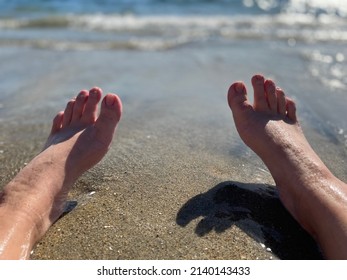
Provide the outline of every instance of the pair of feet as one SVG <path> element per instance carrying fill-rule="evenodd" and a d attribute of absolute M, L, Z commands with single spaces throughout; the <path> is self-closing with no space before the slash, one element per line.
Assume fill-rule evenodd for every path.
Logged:
<path fill-rule="evenodd" d="M 245 143 L 260 156 L 269 169 L 279 189 L 281 199 L 284 205 L 303 227 L 317 239 L 328 258 L 347 258 L 347 215 L 340 212 L 346 209 L 347 188 L 345 184 L 334 177 L 314 152 L 305 138 L 297 121 L 295 105 L 271 80 L 266 80 L 258 74 L 252 78 L 254 93 L 254 105 L 248 103 L 246 89 L 242 82 L 236 82 L 229 89 L 228 100 L 238 132 Z M 96 117 L 97 107 L 102 94 L 99 88 L 80 92 L 76 98 L 68 103 L 64 112 L 60 112 L 54 119 L 51 132 L 43 151 L 26 166 L 4 189 L 0 196 L 0 217 L 2 225 L 0 232 L 0 258 L 28 258 L 32 247 L 40 239 L 55 220 L 59 218 L 64 208 L 67 194 L 74 183 L 81 174 L 100 161 L 106 153 L 112 140 L 116 126 L 121 116 L 122 107 L 120 99 L 114 94 L 107 94 L 102 101 L 100 115 Z M 335 233 L 332 240 L 329 235 L 332 229 Z M 18 209 L 19 202 L 26 207 Z M 15 218 L 9 221 L 9 212 Z M 27 233 L 24 237 L 23 232 Z"/>

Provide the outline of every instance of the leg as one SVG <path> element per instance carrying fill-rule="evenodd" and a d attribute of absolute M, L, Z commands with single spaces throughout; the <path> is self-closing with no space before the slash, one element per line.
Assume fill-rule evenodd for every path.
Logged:
<path fill-rule="evenodd" d="M 328 169 L 313 150 L 307 141 L 297 121 L 295 103 L 284 95 L 283 91 L 275 86 L 273 81 L 264 79 L 261 75 L 257 75 L 252 78 L 252 83 L 254 91 L 254 104 L 252 105 L 248 102 L 246 88 L 242 82 L 237 82 L 231 85 L 228 94 L 228 102 L 233 114 L 236 127 L 242 139 L 263 161 L 271 172 L 279 191 L 281 201 L 288 210 L 294 217 L 310 234 L 316 238 L 327 258 L 347 258 L 347 185 L 336 178 Z"/>
<path fill-rule="evenodd" d="M 81 91 L 76 98 L 68 103 L 64 112 L 60 112 L 54 119 L 51 132 L 46 143 L 44 150 L 37 156 L 6 186 L 0 194 L 0 259 L 23 259 L 28 258 L 33 247 L 37 241 L 41 239 L 50 226 L 60 217 L 64 208 L 68 192 L 80 175 L 100 161 L 107 152 L 112 140 L 116 126 L 121 116 L 121 101 L 115 94 L 107 94 L 102 101 L 100 116 L 96 118 L 97 106 L 101 98 L 102 93 L 99 88 L 94 88 L 89 91 Z"/>

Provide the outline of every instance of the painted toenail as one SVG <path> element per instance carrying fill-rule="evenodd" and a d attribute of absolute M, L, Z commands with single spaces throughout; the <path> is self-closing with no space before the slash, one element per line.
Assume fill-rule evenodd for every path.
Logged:
<path fill-rule="evenodd" d="M 90 93 L 92 97 L 93 95 L 93 97 L 97 96 L 97 92 L 98 93 L 96 89 L 94 91 L 93 89 Z"/>
<path fill-rule="evenodd" d="M 242 94 L 244 91 L 244 85 L 240 83 L 236 83 L 234 87 L 237 93 Z"/>
<path fill-rule="evenodd" d="M 105 97 L 105 101 L 107 106 L 111 106 L 114 105 L 115 101 L 115 99 L 112 95 L 108 95 Z"/>
<path fill-rule="evenodd" d="M 84 99 L 86 96 L 87 95 L 86 92 L 83 91 L 79 93 L 77 97 L 77 98 Z"/>

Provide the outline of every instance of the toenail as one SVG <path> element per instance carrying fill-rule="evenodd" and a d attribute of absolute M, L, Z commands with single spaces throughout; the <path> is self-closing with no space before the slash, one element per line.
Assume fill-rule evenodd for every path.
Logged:
<path fill-rule="evenodd" d="M 255 76 L 256 82 L 260 82 L 259 83 L 261 82 L 262 83 L 264 78 L 262 77 L 264 76 L 258 75 Z"/>
<path fill-rule="evenodd" d="M 108 95 L 105 97 L 105 101 L 107 106 L 111 106 L 114 105 L 115 101 L 115 99 L 112 95 Z"/>
<path fill-rule="evenodd" d="M 98 92 L 96 89 L 94 89 L 89 93 L 93 96 L 96 96 Z"/>
<path fill-rule="evenodd" d="M 82 91 L 78 94 L 77 98 L 85 98 L 87 95 L 88 94 L 84 91 Z"/>
<path fill-rule="evenodd" d="M 90 90 L 90 94 L 97 95 L 101 90 L 99 88 L 95 87 Z"/>
<path fill-rule="evenodd" d="M 244 85 L 241 83 L 236 83 L 234 87 L 236 92 L 240 94 L 244 92 Z"/>

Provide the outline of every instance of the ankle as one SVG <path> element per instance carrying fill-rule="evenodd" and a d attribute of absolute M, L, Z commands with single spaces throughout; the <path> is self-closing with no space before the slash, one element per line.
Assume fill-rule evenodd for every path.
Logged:
<path fill-rule="evenodd" d="M 288 180 L 277 180 L 276 183 L 279 189 L 280 194 L 280 198 L 285 207 L 307 232 L 311 234 L 315 239 L 319 239 L 318 233 L 322 232 L 321 225 L 325 226 L 327 221 L 332 218 L 331 209 L 333 209 L 336 204 L 336 199 L 332 197 L 331 189 L 337 189 L 338 179 L 323 165 L 310 174 L 309 172 L 302 176 L 294 176 L 292 173 L 292 179 Z M 323 224 L 322 221 L 326 221 Z"/>
<path fill-rule="evenodd" d="M 28 230 L 35 240 L 40 239 L 52 223 L 50 220 L 50 214 L 53 204 L 53 200 L 54 198 L 48 191 L 39 193 L 33 186 L 23 184 L 18 181 L 14 183 L 9 183 L 1 194 L 0 201 L 1 212 L 4 218 L 8 220 L 11 217 L 9 224 L 15 224 L 16 226 L 20 224 Z M 40 203 L 36 202 L 40 201 Z"/>
<path fill-rule="evenodd" d="M 0 218 L 2 222 L 0 233 L 0 259 L 25 259 L 29 258 L 32 249 L 36 243 L 42 236 L 40 222 L 37 221 L 35 216 L 31 215 L 22 211 L 15 210 L 12 206 L 5 203 L 0 206 Z"/>

